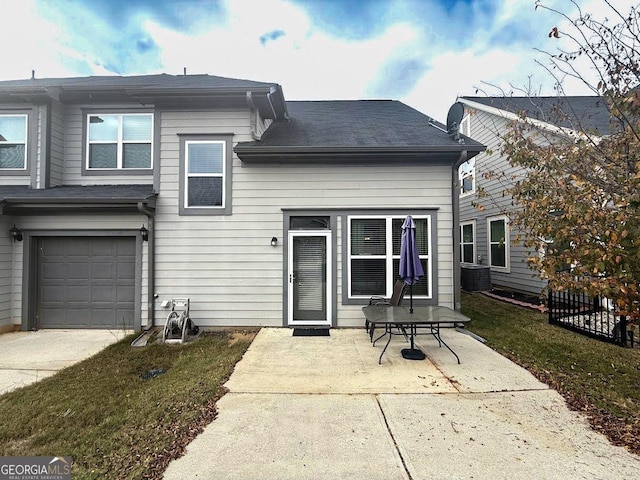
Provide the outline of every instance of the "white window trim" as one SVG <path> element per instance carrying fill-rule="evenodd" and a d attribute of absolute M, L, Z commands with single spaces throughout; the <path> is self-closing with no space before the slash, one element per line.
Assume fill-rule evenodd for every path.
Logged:
<path fill-rule="evenodd" d="M 470 114 L 466 114 L 463 118 L 460 123 L 460 133 L 466 136 L 470 137 L 471 135 L 471 127 L 470 120 L 471 116 Z"/>
<path fill-rule="evenodd" d="M 87 113 L 86 120 L 87 129 L 86 132 L 86 150 L 85 167 L 87 172 L 96 171 L 120 171 L 124 172 L 133 171 L 152 171 L 154 166 L 154 113 L 96 113 Z M 150 144 L 150 167 L 123 168 L 123 146 L 128 143 L 148 143 L 137 140 L 135 141 L 123 141 L 123 118 L 132 116 L 151 116 L 151 127 L 149 144 Z M 110 144 L 114 141 L 90 141 L 90 121 L 91 117 L 98 117 L 101 116 L 118 116 L 117 153 L 117 164 L 115 168 L 98 168 L 90 166 L 90 145 L 95 144 Z"/>
<path fill-rule="evenodd" d="M 510 273 L 510 233 L 509 218 L 505 215 L 497 215 L 499 216 L 487 217 L 486 221 L 487 233 L 487 256 L 489 268 L 493 271 L 505 273 Z M 505 267 L 497 266 L 492 265 L 491 250 L 491 230 L 490 228 L 491 222 L 501 220 L 505 222 L 505 238 L 504 242 L 505 248 Z"/>
<path fill-rule="evenodd" d="M 392 219 L 405 219 L 407 216 L 393 215 L 373 215 L 351 215 L 347 216 L 347 270 L 348 292 L 348 299 L 369 299 L 370 295 L 352 295 L 352 284 L 351 265 L 352 261 L 351 246 L 351 220 L 356 219 L 386 219 L 386 250 L 385 255 L 387 275 L 392 275 L 393 269 L 393 260 L 400 258 L 400 255 L 393 255 L 392 228 Z M 428 255 L 418 255 L 421 260 L 427 259 L 427 270 L 424 275 L 428 278 L 428 296 L 414 295 L 414 299 L 433 299 L 433 240 L 432 219 L 431 215 L 413 215 L 412 218 L 417 219 L 427 219 L 428 242 L 427 247 Z M 389 299 L 393 293 L 393 287 L 395 280 L 391 278 L 387 283 L 387 291 L 384 296 Z M 369 256 L 357 255 L 357 259 L 378 259 L 382 257 L 381 255 L 373 255 Z"/>
<path fill-rule="evenodd" d="M 184 195 L 184 209 L 201 209 L 222 210 L 226 208 L 226 141 L 222 140 L 185 140 L 185 153 L 184 172 L 185 176 Z M 189 173 L 189 144 L 218 144 L 222 145 L 222 173 Z M 189 178 L 197 178 L 205 177 L 210 178 L 222 178 L 222 204 L 209 206 L 205 205 L 189 205 L 189 189 L 188 185 Z"/>
<path fill-rule="evenodd" d="M 478 263 L 477 261 L 477 257 L 476 224 L 476 219 L 468 221 L 460 222 L 460 253 L 461 263 L 469 264 L 463 261 L 464 254 L 463 249 L 463 245 L 469 244 L 463 242 L 463 227 L 468 225 L 472 225 L 473 235 L 472 242 L 473 250 L 472 255 L 473 261 L 470 263 L 474 264 Z"/>
<path fill-rule="evenodd" d="M 0 168 L 0 172 L 9 172 L 7 171 L 18 172 L 27 171 L 28 157 L 28 153 L 29 137 L 28 133 L 29 127 L 28 123 L 29 119 L 27 114 L 0 114 L 0 116 L 5 117 L 21 117 L 25 119 L 24 125 L 25 129 L 24 136 L 25 139 L 24 144 L 24 151 L 23 168 Z M 4 144 L 13 145 L 22 145 L 22 143 L 11 142 L 7 141 L 0 141 L 0 143 Z"/>

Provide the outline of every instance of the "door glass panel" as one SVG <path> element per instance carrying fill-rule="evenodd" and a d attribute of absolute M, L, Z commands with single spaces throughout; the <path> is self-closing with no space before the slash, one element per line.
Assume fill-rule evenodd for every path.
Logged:
<path fill-rule="evenodd" d="M 296 216 L 290 218 L 290 230 L 316 230 L 329 229 L 330 223 L 330 217 L 326 216 Z"/>
<path fill-rule="evenodd" d="M 327 301 L 326 297 L 327 287 L 327 260 L 326 237 L 322 236 L 315 237 L 311 236 L 301 236 L 293 238 L 293 321 L 327 321 Z"/>

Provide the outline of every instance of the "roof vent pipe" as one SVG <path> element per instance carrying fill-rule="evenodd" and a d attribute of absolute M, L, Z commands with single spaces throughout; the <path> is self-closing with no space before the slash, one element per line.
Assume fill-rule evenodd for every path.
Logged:
<path fill-rule="evenodd" d="M 183 67 L 183 75 L 186 76 L 187 76 L 187 68 L 185 67 Z"/>
<path fill-rule="evenodd" d="M 35 70 L 32 69 L 31 79 L 33 79 L 31 80 L 35 79 Z"/>

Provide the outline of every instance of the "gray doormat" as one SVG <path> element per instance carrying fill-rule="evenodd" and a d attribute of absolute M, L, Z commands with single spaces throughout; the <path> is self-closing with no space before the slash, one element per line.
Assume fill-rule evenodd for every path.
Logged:
<path fill-rule="evenodd" d="M 293 328 L 293 336 L 330 336 L 329 328 Z"/>

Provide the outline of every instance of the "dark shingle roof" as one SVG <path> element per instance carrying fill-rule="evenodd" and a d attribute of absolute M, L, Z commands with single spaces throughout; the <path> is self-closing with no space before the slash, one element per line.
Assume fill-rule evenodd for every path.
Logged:
<path fill-rule="evenodd" d="M 0 186 L 0 202 L 7 201 L 39 201 L 43 200 L 72 202 L 77 201 L 87 202 L 124 201 L 143 201 L 155 196 L 152 185 L 141 185 L 110 185 L 76 186 L 70 185 L 60 186 L 44 189 L 32 189 L 28 186 L 22 185 L 8 185 Z"/>
<path fill-rule="evenodd" d="M 122 88 L 144 88 L 148 89 L 163 88 L 184 88 L 188 89 L 195 88 L 218 89 L 241 88 L 268 88 L 276 83 L 271 83 L 214 76 L 206 74 L 190 75 L 170 75 L 165 73 L 153 75 L 125 76 L 100 76 L 33 79 L 0 81 L 0 90 L 30 87 L 39 88 L 61 87 L 66 90 L 81 89 Z"/>
<path fill-rule="evenodd" d="M 32 189 L 28 186 L 5 185 L 0 187 L 0 207 L 4 215 L 58 214 L 63 211 L 72 212 L 140 212 L 142 206 L 145 213 L 154 211 L 156 203 L 156 195 L 153 191 L 153 185 L 128 185 L 60 186 L 44 189 Z"/>
<path fill-rule="evenodd" d="M 398 101 L 386 100 L 361 100 L 357 101 L 287 101 L 289 120 L 273 123 L 259 141 L 240 144 L 240 149 L 246 147 L 267 148 L 336 149 L 356 149 L 360 148 L 385 150 L 406 149 L 433 151 L 440 149 L 449 151 L 466 149 L 480 151 L 484 149 L 481 144 L 470 139 L 466 139 L 464 144 L 454 141 L 444 130 L 443 125 L 414 109 Z"/>
<path fill-rule="evenodd" d="M 516 114 L 523 112 L 530 118 L 543 121 L 561 127 L 584 130 L 592 130 L 602 135 L 611 133 L 610 115 L 604 100 L 600 97 L 594 96 L 537 97 L 475 97 L 465 96 L 460 98 Z"/>
<path fill-rule="evenodd" d="M 134 102 L 146 105 L 154 104 L 171 107 L 178 106 L 184 108 L 229 108 L 246 107 L 248 99 L 264 118 L 286 118 L 286 105 L 280 84 L 222 77 L 205 74 L 193 75 L 180 75 L 158 74 L 156 75 L 122 76 L 99 76 L 64 78 L 54 78 L 0 81 L 0 101 L 30 103 L 51 97 L 64 103 L 109 103 Z"/>

